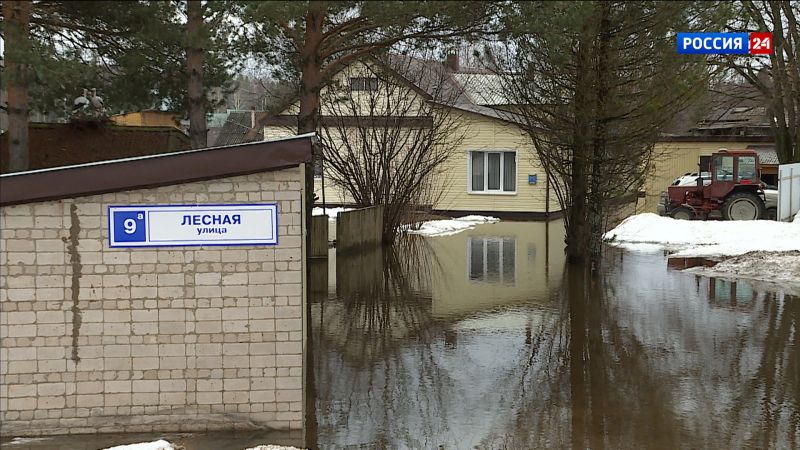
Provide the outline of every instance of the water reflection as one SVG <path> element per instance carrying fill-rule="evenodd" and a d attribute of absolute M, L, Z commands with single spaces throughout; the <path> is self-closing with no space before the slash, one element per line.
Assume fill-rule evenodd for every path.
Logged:
<path fill-rule="evenodd" d="M 433 309 L 435 315 L 444 318 L 480 312 L 487 309 L 533 301 L 547 302 L 553 289 L 558 289 L 564 263 L 563 244 L 563 224 L 559 221 L 548 224 L 524 222 L 504 222 L 483 226 L 451 236 L 425 239 L 430 252 L 439 263 L 431 272 Z"/>
<path fill-rule="evenodd" d="M 610 253 L 606 272 L 594 279 L 579 271 L 563 270 L 562 236 L 537 224 L 500 222 L 453 236 L 406 241 L 399 247 L 330 260 L 336 267 L 329 292 L 317 294 L 312 303 L 317 425 L 311 432 L 318 447 L 364 446 L 383 448 L 758 448 L 799 448 L 800 436 L 800 300 L 737 283 L 666 270 L 664 255 Z"/>

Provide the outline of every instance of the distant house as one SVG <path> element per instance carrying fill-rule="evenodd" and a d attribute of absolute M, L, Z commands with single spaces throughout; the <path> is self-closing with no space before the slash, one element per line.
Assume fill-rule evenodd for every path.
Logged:
<path fill-rule="evenodd" d="M 30 169 L 40 169 L 114 159 L 165 153 L 191 148 L 188 136 L 174 127 L 119 126 L 90 123 L 29 123 L 29 145 Z M 7 172 L 8 156 L 8 133 L 3 133 L 0 137 L 0 171 Z"/>
<path fill-rule="evenodd" d="M 232 145 L 247 142 L 246 136 L 250 130 L 254 128 L 257 122 L 257 118 L 261 116 L 265 112 L 257 111 L 250 111 L 230 110 L 226 113 L 225 120 L 217 133 L 214 140 L 209 139 L 209 143 L 215 146 Z M 263 140 L 263 133 L 258 133 L 257 140 Z"/>
<path fill-rule="evenodd" d="M 660 194 L 676 178 L 687 173 L 707 171 L 711 154 L 721 149 L 733 150 L 756 149 L 762 166 L 762 179 L 769 184 L 777 184 L 777 171 L 778 161 L 763 99 L 759 92 L 747 85 L 733 84 L 723 84 L 707 94 L 691 107 L 681 113 L 665 131 L 654 148 L 658 156 L 644 185 L 645 198 L 638 210 L 645 212 L 656 212 Z"/>
<path fill-rule="evenodd" d="M 476 213 L 533 218 L 539 218 L 561 211 L 555 194 L 534 152 L 530 140 L 509 109 L 513 106 L 503 97 L 498 76 L 483 70 L 460 67 L 456 58 L 449 57 L 447 63 L 392 55 L 388 62 L 369 58 L 355 62 L 339 71 L 321 95 L 323 99 L 335 99 L 322 104 L 321 122 L 340 120 L 342 116 L 335 117 L 336 98 L 351 96 L 363 104 L 371 91 L 376 90 L 380 83 L 393 83 L 406 88 L 396 101 L 411 102 L 436 102 L 440 107 L 448 108 L 460 130 L 466 130 L 464 137 L 436 175 L 436 190 L 431 207 L 435 212 L 457 216 Z M 279 113 L 269 117 L 262 133 L 264 140 L 282 137 L 296 133 L 299 103 L 296 99 L 289 102 Z M 346 191 L 327 181 L 323 198 L 328 205 L 347 205 L 353 202 Z M 418 123 L 430 121 L 431 117 L 413 116 L 394 117 L 387 114 L 385 123 Z M 316 179 L 316 194 L 322 200 L 323 176 Z M 249 125 L 247 116 L 242 116 L 242 128 Z M 391 58 L 404 59 L 400 64 L 394 64 Z M 254 115 L 249 123 L 257 123 Z M 419 72 L 428 74 L 420 77 Z"/>
<path fill-rule="evenodd" d="M 109 118 L 114 124 L 124 126 L 143 126 L 172 127 L 182 129 L 181 122 L 181 117 L 177 114 L 171 111 L 151 110 L 146 110 L 142 111 L 132 112 L 113 115 Z"/>

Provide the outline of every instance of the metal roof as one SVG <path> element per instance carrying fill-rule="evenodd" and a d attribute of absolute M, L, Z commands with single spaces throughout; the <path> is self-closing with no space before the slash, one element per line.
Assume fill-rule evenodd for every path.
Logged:
<path fill-rule="evenodd" d="M 758 155 L 760 164 L 765 165 L 779 165 L 780 163 L 776 152 L 774 147 L 765 147 L 763 148 L 754 148 Z"/>

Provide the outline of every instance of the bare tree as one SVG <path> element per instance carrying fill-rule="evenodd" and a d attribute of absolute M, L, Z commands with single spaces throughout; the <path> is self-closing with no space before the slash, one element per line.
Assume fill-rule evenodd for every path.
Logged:
<path fill-rule="evenodd" d="M 733 24 L 732 29 L 771 31 L 773 38 L 773 50 L 771 54 L 755 57 L 751 55 L 741 58 L 729 57 L 722 63 L 757 89 L 766 101 L 767 118 L 776 143 L 776 152 L 781 163 L 800 162 L 800 3 L 784 0 L 754 1 L 748 0 L 740 2 L 741 8 L 740 13 L 735 16 L 739 22 Z"/>
<path fill-rule="evenodd" d="M 332 86 L 322 94 L 323 109 L 321 138 L 326 177 L 350 195 L 358 207 L 384 205 L 384 241 L 393 241 L 399 226 L 412 209 L 431 205 L 441 188 L 443 164 L 464 139 L 466 132 L 449 106 L 462 92 L 449 82 L 447 71 L 440 63 L 397 55 L 379 59 L 372 59 L 366 64 L 355 64 L 346 69 L 343 79 L 351 81 L 349 86 Z"/>

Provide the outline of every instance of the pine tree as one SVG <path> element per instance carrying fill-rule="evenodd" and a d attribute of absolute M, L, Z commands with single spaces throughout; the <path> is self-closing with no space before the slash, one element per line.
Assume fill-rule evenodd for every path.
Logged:
<path fill-rule="evenodd" d="M 44 113 L 53 111 L 66 119 L 72 106 L 72 100 L 85 88 L 97 88 L 105 101 L 105 110 L 113 112 L 134 111 L 144 109 L 168 109 L 182 114 L 193 107 L 193 128 L 203 137 L 194 144 L 205 147 L 205 111 L 209 103 L 207 92 L 211 87 L 227 87 L 231 77 L 229 69 L 234 62 L 228 37 L 231 16 L 227 14 L 238 7 L 238 2 L 212 2 L 201 8 L 203 22 L 198 33 L 189 33 L 186 2 L 110 1 L 4 2 L 3 16 L 15 19 L 12 13 L 22 5 L 30 8 L 28 33 L 13 33 L 15 20 L 4 21 L 8 65 L 23 76 L 3 77 L 15 94 L 9 96 L 10 141 L 15 143 L 11 153 L 17 162 L 12 170 L 24 170 L 27 166 L 27 126 L 28 107 L 22 100 L 29 97 L 30 107 Z M 200 54 L 200 69 L 189 70 L 187 56 L 191 48 L 195 57 Z M 191 79 L 193 83 L 192 102 L 188 93 Z M 190 72 L 201 76 L 192 79 Z"/>
<path fill-rule="evenodd" d="M 25 1 L 17 1 L 5 0 L 2 7 L 6 55 L 5 56 L 6 85 L 8 94 L 9 141 L 9 171 L 18 171 L 27 169 L 29 162 L 28 151 L 28 136 L 27 119 L 29 106 L 27 88 L 29 81 L 30 71 L 26 61 L 30 59 L 31 50 L 30 41 L 28 35 L 30 27 L 31 9 L 32 3 Z"/>
<path fill-rule="evenodd" d="M 539 159 L 557 195 L 565 216 L 568 260 L 577 263 L 599 262 L 601 241 L 612 200 L 638 190 L 654 159 L 654 144 L 663 126 L 705 87 L 710 75 L 704 58 L 675 54 L 675 32 L 711 28 L 723 17 L 724 5 L 713 8 L 693 2 L 588 2 L 534 2 L 514 5 L 503 15 L 508 39 L 505 51 L 492 54 L 500 70 L 514 75 L 505 78 L 507 94 L 519 106 L 516 117 L 524 123 Z"/>

